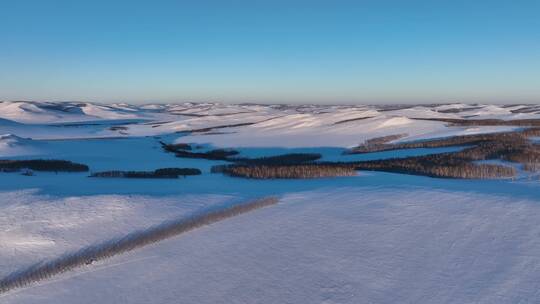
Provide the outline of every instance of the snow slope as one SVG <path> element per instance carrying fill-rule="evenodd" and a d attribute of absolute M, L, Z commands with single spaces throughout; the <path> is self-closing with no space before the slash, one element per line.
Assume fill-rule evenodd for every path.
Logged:
<path fill-rule="evenodd" d="M 75 250 L 81 246 L 93 244 L 120 235 L 128 231 L 145 228 L 182 215 L 197 209 L 234 200 L 233 196 L 219 195 L 184 195 L 181 199 L 163 196 L 159 198 L 136 195 L 99 195 L 83 197 L 70 196 L 59 198 L 35 194 L 35 189 L 1 193 L 0 238 L 0 270 L 3 275 L 16 269 L 24 264 L 32 264 L 44 258 L 51 258 L 62 254 L 68 250 Z"/>
<path fill-rule="evenodd" d="M 35 124 L 71 122 L 79 122 L 104 119 L 129 119 L 142 118 L 138 115 L 122 108 L 111 106 L 88 103 L 66 102 L 33 102 L 17 101 L 15 102 L 0 102 L 0 118 L 11 120 L 22 123 Z"/>
<path fill-rule="evenodd" d="M 60 276 L 55 279 L 1 296 L 2 303 L 311 303 L 537 303 L 540 299 L 540 252 L 539 201 L 464 192 L 435 191 L 421 188 L 405 190 L 357 187 L 291 193 L 283 197 L 279 205 L 212 225 L 173 239 Z M 2 246 L 2 273 L 103 237 L 183 213 L 178 202 L 185 199 L 170 197 L 160 201 L 142 197 L 129 198 L 120 196 L 59 199 L 41 197 L 18 192 L 6 194 L 14 201 L 1 204 L 0 226 L 11 227 L 16 219 L 26 216 L 28 220 L 19 223 L 5 233 L 2 239 L 11 242 L 8 248 Z M 200 197 L 187 210 L 203 203 L 205 197 Z M 36 213 L 34 207 L 47 207 L 43 213 Z M 12 241 L 15 235 L 27 242 Z M 76 238 L 83 231 L 85 238 Z M 49 241 L 56 242 L 53 250 Z"/>

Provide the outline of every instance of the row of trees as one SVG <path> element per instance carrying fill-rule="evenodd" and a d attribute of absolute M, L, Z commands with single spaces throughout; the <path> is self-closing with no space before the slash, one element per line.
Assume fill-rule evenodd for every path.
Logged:
<path fill-rule="evenodd" d="M 523 169 L 527 171 L 536 172 L 540 171 L 540 163 L 538 162 L 534 163 L 526 163 L 523 165 Z"/>
<path fill-rule="evenodd" d="M 519 119 L 513 120 L 491 119 L 460 119 L 438 118 L 414 118 L 412 119 L 420 120 L 437 121 L 446 122 L 454 125 L 465 126 L 511 126 L 534 127 L 540 127 L 540 119 Z"/>
<path fill-rule="evenodd" d="M 462 161 L 452 161 L 441 159 L 426 157 L 416 158 L 393 159 L 365 162 L 357 164 L 356 168 L 362 170 L 369 170 L 421 175 L 434 177 L 451 178 L 461 178 L 466 179 L 477 178 L 484 179 L 495 178 L 512 177 L 516 175 L 515 168 L 506 166 L 491 164 L 478 164 Z"/>
<path fill-rule="evenodd" d="M 83 266 L 88 265 L 95 261 L 103 260 L 124 253 L 164 240 L 206 225 L 249 212 L 253 210 L 276 204 L 279 200 L 272 197 L 268 197 L 241 204 L 226 207 L 219 209 L 208 210 L 197 214 L 187 218 L 182 218 L 143 230 L 133 232 L 122 237 L 92 246 L 87 247 L 75 252 L 63 255 L 50 261 L 37 264 L 15 272 L 0 280 L 0 294 L 7 292 L 14 289 L 24 287 L 34 282 L 38 282 Z"/>
<path fill-rule="evenodd" d="M 488 143 L 509 142 L 513 143 L 524 142 L 528 142 L 531 136 L 540 136 L 540 128 L 531 128 L 524 130 L 518 131 L 494 133 L 457 136 L 442 138 L 401 143 L 391 144 L 382 143 L 376 144 L 372 144 L 368 141 L 363 145 L 354 148 L 347 152 L 351 154 L 377 152 L 403 149 L 420 148 L 432 148 L 456 146 L 471 145 L 477 145 L 481 143 Z"/>
<path fill-rule="evenodd" d="M 223 173 L 232 176 L 259 179 L 290 179 L 313 178 L 345 176 L 352 176 L 356 175 L 355 167 L 352 165 L 326 164 L 314 164 L 292 165 L 254 165 L 248 166 L 240 165 L 236 165 L 221 167 Z"/>

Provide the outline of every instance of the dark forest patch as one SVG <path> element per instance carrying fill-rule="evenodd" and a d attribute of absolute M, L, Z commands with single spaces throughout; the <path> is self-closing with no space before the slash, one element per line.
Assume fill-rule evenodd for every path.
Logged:
<path fill-rule="evenodd" d="M 109 171 L 97 172 L 90 175 L 89 177 L 118 178 L 171 178 L 175 179 L 181 176 L 201 175 L 201 170 L 194 168 L 163 168 L 152 171 L 121 171 L 117 170 Z"/>
<path fill-rule="evenodd" d="M 0 171 L 5 172 L 15 172 L 19 171 L 23 169 L 28 169 L 36 171 L 64 172 L 85 172 L 89 170 L 89 167 L 86 165 L 69 161 L 62 160 L 33 159 L 35 160 L 0 160 Z"/>

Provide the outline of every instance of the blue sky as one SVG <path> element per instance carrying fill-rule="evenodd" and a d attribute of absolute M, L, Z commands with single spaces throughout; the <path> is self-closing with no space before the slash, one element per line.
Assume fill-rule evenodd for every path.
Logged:
<path fill-rule="evenodd" d="M 186 101 L 339 103 L 494 102 L 540 102 L 540 1 L 452 0 L 294 1 L 269 0 L 265 1 L 53 1 L 0 0 L 0 100 L 79 100 L 101 102 L 163 102 Z"/>

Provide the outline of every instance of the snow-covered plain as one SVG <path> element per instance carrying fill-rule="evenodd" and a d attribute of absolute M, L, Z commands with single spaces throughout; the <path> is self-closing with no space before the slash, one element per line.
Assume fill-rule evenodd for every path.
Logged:
<path fill-rule="evenodd" d="M 224 162 L 177 158 L 161 149 L 159 141 L 190 143 L 204 150 L 213 147 L 234 147 L 244 156 L 266 156 L 294 152 L 317 152 L 329 161 L 373 159 L 454 151 L 460 148 L 416 149 L 355 155 L 342 155 L 345 148 L 357 145 L 370 138 L 396 134 L 406 134 L 400 141 L 510 130 L 512 126 L 457 127 L 442 122 L 421 120 L 415 118 L 516 119 L 540 118 L 540 107 L 532 105 L 466 105 L 370 106 L 173 104 L 149 105 L 31 102 L 0 102 L 0 159 L 49 158 L 71 160 L 89 165 L 91 171 L 118 170 L 150 170 L 166 167 L 194 167 L 203 170 L 203 175 L 174 180 L 91 179 L 84 173 L 37 173 L 33 176 L 0 172 L 0 279 L 12 272 L 75 250 L 214 206 L 220 206 L 264 196 L 280 196 L 280 204 L 208 226 L 127 254 L 114 257 L 24 288 L 0 294 L 0 303 L 481 303 L 538 303 L 540 282 L 540 182 L 524 176 L 514 180 L 452 180 L 384 173 L 359 172 L 358 176 L 309 180 L 245 180 L 210 173 L 210 167 Z"/>
<path fill-rule="evenodd" d="M 539 298 L 540 276 L 539 201 L 517 200 L 511 197 L 421 189 L 388 191 L 383 188 L 341 188 L 292 193 L 283 196 L 279 205 L 235 218 L 108 260 L 2 296 L 2 303 L 155 303 L 466 303 L 536 303 Z M 56 199 L 45 199 L 28 194 L 6 193 L 30 200 L 4 210 L 0 219 L 0 225 L 10 227 L 27 241 L 15 241 L 9 238 L 1 253 L 8 262 L 2 264 L 3 269 L 14 269 L 17 263 L 35 261 L 98 239 L 178 214 L 197 205 L 223 200 L 219 197 L 181 198 L 176 202 L 137 197 L 132 199 L 99 197 Z M 43 214 L 31 210 L 26 204 L 36 204 L 35 208 L 43 208 Z M 14 227 L 12 221 L 34 214 Z M 39 239 L 29 239 L 29 235 L 39 235 Z"/>

